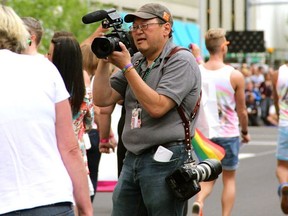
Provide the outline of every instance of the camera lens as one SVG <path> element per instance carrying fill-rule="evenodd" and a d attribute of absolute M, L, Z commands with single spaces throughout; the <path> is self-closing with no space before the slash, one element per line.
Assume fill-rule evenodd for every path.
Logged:
<path fill-rule="evenodd" d="M 104 58 L 111 54 L 116 48 L 118 44 L 118 38 L 106 37 L 98 37 L 100 38 L 95 38 L 92 43 L 91 48 L 94 54 L 99 58 Z"/>
<path fill-rule="evenodd" d="M 221 174 L 222 170 L 222 167 L 221 162 L 215 159 L 206 159 L 198 164 L 195 170 L 197 173 L 197 179 L 199 182 L 202 181 L 211 181 L 217 179 L 219 174 Z"/>

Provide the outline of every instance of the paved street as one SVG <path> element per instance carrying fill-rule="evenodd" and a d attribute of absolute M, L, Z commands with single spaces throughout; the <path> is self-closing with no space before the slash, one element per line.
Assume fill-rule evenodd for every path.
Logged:
<path fill-rule="evenodd" d="M 254 127 L 249 129 L 252 137 L 252 141 L 249 144 L 242 147 L 240 157 L 240 166 L 237 172 L 237 193 L 235 205 L 232 216 L 279 216 L 283 215 L 280 209 L 279 199 L 276 192 L 278 184 L 275 174 L 276 163 L 275 154 L 277 134 L 277 128 L 273 127 Z M 211 195 L 205 203 L 204 214 L 206 216 L 221 216 L 221 191 L 222 187 L 221 176 L 220 176 Z M 94 202 L 94 216 L 106 216 L 111 215 L 112 204 L 111 197 L 112 193 L 97 193 Z M 195 198 L 189 199 L 189 209 L 188 216 L 191 215 L 191 206 Z"/>

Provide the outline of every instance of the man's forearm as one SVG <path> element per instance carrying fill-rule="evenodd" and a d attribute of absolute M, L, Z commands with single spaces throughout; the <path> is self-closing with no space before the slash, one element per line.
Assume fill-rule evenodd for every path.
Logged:
<path fill-rule="evenodd" d="M 112 89 L 110 83 L 110 76 L 109 71 L 110 67 L 109 63 L 105 62 L 102 60 L 100 60 L 96 71 L 93 83 L 93 103 L 97 106 L 101 106 L 101 107 L 105 106 L 109 106 L 109 98 L 111 97 L 112 93 Z"/>
<path fill-rule="evenodd" d="M 109 31 L 109 29 L 106 29 L 101 26 L 103 25 L 100 25 L 92 34 L 81 43 L 81 45 L 88 44 L 90 45 L 96 37 L 100 37 L 104 35 L 105 32 Z"/>
<path fill-rule="evenodd" d="M 239 121 L 241 129 L 241 131 L 245 131 L 244 132 L 248 131 L 248 115 L 246 110 L 243 110 L 242 112 L 238 114 Z"/>

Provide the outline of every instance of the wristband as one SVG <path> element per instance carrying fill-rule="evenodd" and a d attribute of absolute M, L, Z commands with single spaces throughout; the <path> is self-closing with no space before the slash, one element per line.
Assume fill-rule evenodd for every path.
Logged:
<path fill-rule="evenodd" d="M 127 73 L 133 69 L 135 68 L 132 66 L 130 66 L 124 73 L 125 76 L 126 74 Z"/>
<path fill-rule="evenodd" d="M 130 67 L 133 67 L 133 65 L 134 64 L 130 63 L 125 66 L 124 67 L 122 70 L 123 75 Z"/>
<path fill-rule="evenodd" d="M 241 130 L 241 134 L 245 136 L 246 135 L 248 134 L 248 131 L 245 131 Z"/>
<path fill-rule="evenodd" d="M 109 135 L 109 139 L 114 138 L 114 135 Z"/>
<path fill-rule="evenodd" d="M 108 143 L 109 141 L 110 140 L 106 138 L 102 138 L 101 140 L 100 138 L 100 143 Z"/>

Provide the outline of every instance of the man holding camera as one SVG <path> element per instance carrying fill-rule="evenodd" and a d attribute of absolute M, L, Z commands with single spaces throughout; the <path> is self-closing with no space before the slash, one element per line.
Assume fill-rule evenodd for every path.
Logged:
<path fill-rule="evenodd" d="M 99 106 L 109 106 L 124 98 L 126 111 L 125 122 L 122 138 L 127 151 L 121 174 L 113 194 L 113 210 L 112 215 L 136 215 L 183 215 L 185 201 L 178 201 L 166 183 L 165 178 L 182 165 L 187 158 L 184 142 L 184 128 L 177 107 L 181 105 L 184 109 L 186 116 L 190 116 L 200 95 L 201 87 L 201 79 L 198 66 L 191 53 L 185 50 L 181 50 L 166 58 L 175 46 L 172 41 L 172 29 L 173 21 L 172 16 L 168 9 L 161 4 L 149 3 L 141 7 L 137 12 L 125 15 L 124 21 L 133 23 L 130 28 L 134 43 L 139 51 L 132 58 L 124 44 L 120 41 L 119 45 L 122 51 L 115 51 L 105 59 L 100 60 L 95 76 L 93 95 L 95 104 Z M 164 148 L 164 152 L 168 152 L 173 155 L 165 160 L 158 160 L 164 155 L 156 153 L 160 145 Z M 121 69 L 109 79 L 109 61 Z M 109 153 L 111 145 L 101 146 L 102 152 Z M 192 137 L 194 134 L 195 118 L 191 123 L 190 130 Z"/>

